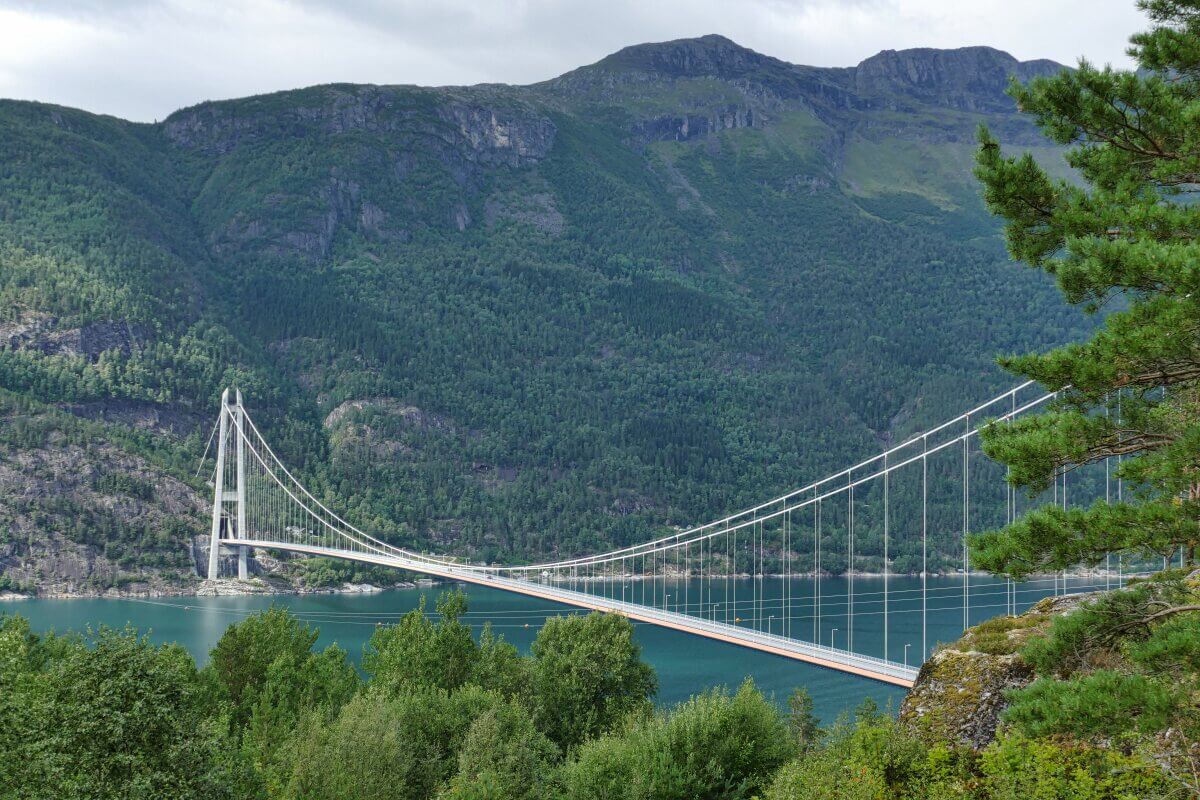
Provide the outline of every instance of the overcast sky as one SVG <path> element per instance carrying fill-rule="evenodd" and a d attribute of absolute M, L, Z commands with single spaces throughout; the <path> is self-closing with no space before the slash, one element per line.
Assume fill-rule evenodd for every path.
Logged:
<path fill-rule="evenodd" d="M 987 43 L 1024 59 L 1049 58 L 1072 64 L 1082 55 L 1094 62 L 1129 66 L 1124 51 L 1129 34 L 1146 26 L 1132 0 L 507 0 L 242 0 L 0 0 L 0 97 L 48 101 L 138 120 L 161 119 L 176 109 L 208 99 L 226 98 L 329 82 L 410 83 L 436 85 L 486 82 L 527 83 L 549 78 L 631 44 L 718 33 L 761 52 L 795 63 L 829 66 L 850 66 L 882 49 L 927 46 L 945 48 Z"/>

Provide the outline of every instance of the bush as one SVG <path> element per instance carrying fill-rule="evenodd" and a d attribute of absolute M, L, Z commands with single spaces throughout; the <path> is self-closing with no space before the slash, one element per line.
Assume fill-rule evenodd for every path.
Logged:
<path fill-rule="evenodd" d="M 1154 765 L 1111 749 L 1103 749 L 1063 740 L 1031 739 L 1011 735 L 997 741 L 984 752 L 981 762 L 983 795 L 990 800 L 1145 800 L 1177 797 L 1178 793 Z"/>
<path fill-rule="evenodd" d="M 1188 613 L 1164 623 L 1154 630 L 1148 640 L 1130 646 L 1127 653 L 1130 660 L 1147 670 L 1157 674 L 1196 676 L 1200 671 L 1200 613 Z"/>
<path fill-rule="evenodd" d="M 1188 591 L 1178 580 L 1144 582 L 1127 590 L 1110 592 L 1084 604 L 1070 613 L 1055 617 L 1049 630 L 1045 635 L 1032 638 L 1020 653 L 1042 675 L 1064 675 L 1089 666 L 1100 656 L 1112 657 L 1122 646 L 1149 638 L 1154 628 L 1147 620 L 1166 603 L 1171 604 L 1188 602 Z"/>
<path fill-rule="evenodd" d="M 964 782 L 957 754 L 944 748 L 927 748 L 914 734 L 899 726 L 893 718 L 880 714 L 873 705 L 867 704 L 860 708 L 853 723 L 842 719 L 829 732 L 821 746 L 806 752 L 781 769 L 764 796 L 767 800 L 896 800 L 907 798 L 929 800 L 962 796 Z"/>
<path fill-rule="evenodd" d="M 747 681 L 733 697 L 723 690 L 713 690 L 683 703 L 670 714 L 649 718 L 634 718 L 623 732 L 591 741 L 580 748 L 576 759 L 564 769 L 565 795 L 573 800 L 685 800 L 709 798 L 749 798 L 765 788 L 773 773 L 796 752 L 786 721 L 777 708 Z"/>

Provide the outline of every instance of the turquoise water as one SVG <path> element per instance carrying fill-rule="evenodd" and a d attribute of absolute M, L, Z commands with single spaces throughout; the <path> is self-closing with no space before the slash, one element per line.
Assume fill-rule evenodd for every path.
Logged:
<path fill-rule="evenodd" d="M 0 611 L 27 616 L 36 630 L 83 631 L 89 627 L 133 625 L 156 641 L 182 644 L 202 663 L 227 626 L 246 615 L 274 604 L 285 606 L 320 630 L 320 644 L 339 643 L 357 660 L 373 629 L 416 607 L 423 593 L 430 609 L 441 586 L 359 595 L 254 596 L 207 598 L 29 600 L 0 606 Z M 660 680 L 659 704 L 672 705 L 712 685 L 735 687 L 748 677 L 781 703 L 795 686 L 806 686 L 814 699 L 817 712 L 826 723 L 870 696 L 883 707 L 898 705 L 904 690 L 869 680 L 676 631 L 635 623 L 644 658 L 656 668 Z M 702 591 L 699 580 L 625 584 L 626 600 L 640 600 L 642 592 L 670 605 L 686 603 L 690 611 L 722 619 L 734 612 L 744 626 L 781 633 L 786 624 L 794 636 L 846 648 L 851 632 L 845 579 L 822 579 L 820 622 L 813 607 L 814 581 L 797 578 L 791 582 L 790 614 L 780 599 L 782 580 L 712 582 Z M 548 601 L 509 594 L 492 588 L 463 585 L 471 604 L 466 620 L 477 631 L 485 622 L 525 652 L 547 616 L 581 612 Z M 920 579 L 906 577 L 889 580 L 887 650 L 894 661 L 919 662 L 922 643 Z M 928 647 L 958 638 L 962 628 L 962 577 L 929 578 L 926 604 L 930 611 L 924 637 Z M 854 581 L 853 649 L 869 655 L 883 656 L 883 580 L 858 576 Z M 971 624 L 1006 611 L 1008 587 L 990 579 L 971 577 Z M 1017 586 L 1017 602 L 1021 610 L 1055 591 L 1055 584 L 1048 580 Z M 621 593 L 621 584 L 591 587 L 598 593 Z M 1067 583 L 1071 592 L 1093 585 L 1074 578 Z"/>

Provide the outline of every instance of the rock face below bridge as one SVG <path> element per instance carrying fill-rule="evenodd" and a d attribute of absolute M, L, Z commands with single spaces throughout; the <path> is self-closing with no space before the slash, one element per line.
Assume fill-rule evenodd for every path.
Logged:
<path fill-rule="evenodd" d="M 1034 678 L 1033 668 L 1023 660 L 1018 651 L 1029 638 L 1047 629 L 1054 617 L 1069 612 L 1094 594 L 1082 594 L 1042 600 L 1021 616 L 998 617 L 971 628 L 955 643 L 939 648 L 923 666 L 913 687 L 903 701 L 900 710 L 900 721 L 929 742 L 952 742 L 977 750 L 983 749 L 994 739 L 1010 692 L 1028 685 Z"/>

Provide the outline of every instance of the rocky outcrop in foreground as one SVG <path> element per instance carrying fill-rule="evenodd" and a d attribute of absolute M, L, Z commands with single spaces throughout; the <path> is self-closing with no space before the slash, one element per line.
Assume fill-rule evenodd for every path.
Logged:
<path fill-rule="evenodd" d="M 930 742 L 951 742 L 977 750 L 983 749 L 994 739 L 1009 693 L 1029 685 L 1034 679 L 1034 669 L 1023 660 L 1018 651 L 1034 635 L 1046 630 L 1055 616 L 1070 612 L 1094 594 L 1080 594 L 1044 599 L 1020 616 L 995 618 L 970 629 L 955 643 L 939 648 L 922 667 L 915 684 L 903 701 L 900 710 L 900 721 Z"/>

